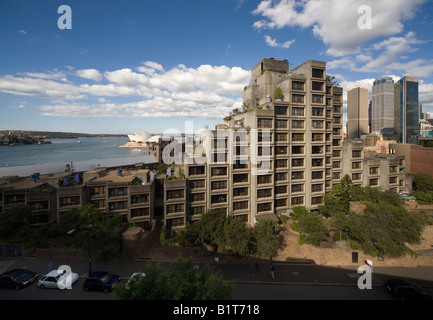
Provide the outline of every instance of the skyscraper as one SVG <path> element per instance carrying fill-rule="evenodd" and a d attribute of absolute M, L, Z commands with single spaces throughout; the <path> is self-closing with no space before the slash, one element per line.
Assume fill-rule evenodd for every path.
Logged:
<path fill-rule="evenodd" d="M 401 143 L 414 144 L 418 144 L 420 110 L 420 106 L 418 96 L 418 78 L 415 77 L 405 76 L 396 83 L 394 87 L 394 127 L 396 140 Z"/>
<path fill-rule="evenodd" d="M 394 128 L 394 80 L 390 77 L 382 77 L 375 80 L 373 84 L 372 91 L 372 97 L 371 120 L 371 132 L 380 132 L 384 128 Z"/>
<path fill-rule="evenodd" d="M 347 95 L 347 105 L 348 109 L 347 113 L 348 121 L 348 130 L 347 134 L 349 139 L 353 139 L 360 138 L 361 135 L 369 133 L 368 120 L 368 107 L 369 103 L 368 96 L 368 88 L 361 88 L 357 87 L 349 91 Z"/>

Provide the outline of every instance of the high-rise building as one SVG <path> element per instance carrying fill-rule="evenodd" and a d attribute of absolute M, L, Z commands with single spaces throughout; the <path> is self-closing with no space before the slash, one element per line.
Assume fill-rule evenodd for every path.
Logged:
<path fill-rule="evenodd" d="M 371 132 L 376 132 L 380 133 L 383 128 L 394 128 L 394 80 L 390 77 L 382 77 L 377 79 L 373 82 L 372 93 L 371 121 Z"/>
<path fill-rule="evenodd" d="M 349 139 L 354 139 L 361 138 L 362 135 L 369 133 L 368 118 L 369 99 L 368 98 L 368 88 L 362 88 L 358 87 L 351 90 L 347 92 L 347 109 L 348 107 L 347 116 L 348 120 L 347 125 L 348 130 L 347 135 Z"/>
<path fill-rule="evenodd" d="M 419 129 L 420 107 L 418 95 L 418 78 L 415 77 L 405 76 L 394 85 L 394 128 L 396 140 L 401 143 L 414 144 L 418 144 Z"/>

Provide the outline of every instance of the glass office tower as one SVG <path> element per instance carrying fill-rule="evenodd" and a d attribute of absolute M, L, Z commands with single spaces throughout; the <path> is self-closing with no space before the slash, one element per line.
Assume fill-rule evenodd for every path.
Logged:
<path fill-rule="evenodd" d="M 414 144 L 418 144 L 419 128 L 420 106 L 418 96 L 418 78 L 405 76 L 396 83 L 395 86 L 394 120 L 396 140 L 401 143 Z"/>

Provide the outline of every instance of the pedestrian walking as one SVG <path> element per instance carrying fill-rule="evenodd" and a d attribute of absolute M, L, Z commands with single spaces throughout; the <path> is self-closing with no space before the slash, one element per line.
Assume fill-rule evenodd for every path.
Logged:
<path fill-rule="evenodd" d="M 259 274 L 259 266 L 257 262 L 256 261 L 254 268 L 253 276 L 254 275 Z"/>
<path fill-rule="evenodd" d="M 272 279 L 275 279 L 275 274 L 274 273 L 275 269 L 272 263 L 270 263 L 270 271 Z"/>

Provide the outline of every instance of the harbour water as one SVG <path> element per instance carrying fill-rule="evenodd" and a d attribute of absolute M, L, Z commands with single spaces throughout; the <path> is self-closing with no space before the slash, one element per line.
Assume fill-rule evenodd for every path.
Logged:
<path fill-rule="evenodd" d="M 126 137 L 84 137 L 77 139 L 60 139 L 46 140 L 52 142 L 51 144 L 29 145 L 0 146 L 0 168 L 20 166 L 28 166 L 42 164 L 83 161 L 97 159 L 108 159 L 113 158 L 136 157 L 146 155 L 144 147 L 140 153 L 131 148 L 120 148 L 119 146 L 123 145 L 130 140 Z"/>

